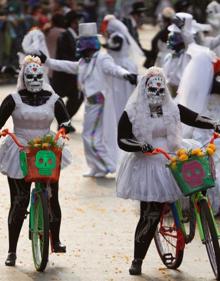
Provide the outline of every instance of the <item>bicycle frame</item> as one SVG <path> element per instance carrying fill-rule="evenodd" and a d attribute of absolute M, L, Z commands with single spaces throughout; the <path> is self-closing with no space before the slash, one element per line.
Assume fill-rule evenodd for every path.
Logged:
<path fill-rule="evenodd" d="M 213 213 L 209 200 L 206 196 L 201 193 L 203 192 L 197 192 L 190 197 L 191 202 L 193 203 L 193 207 L 197 225 L 198 227 L 199 235 L 202 242 L 205 242 L 205 239 L 203 229 L 201 222 L 200 211 L 199 202 L 202 200 L 207 200 L 210 211 L 215 227 L 218 238 L 220 238 L 220 233 L 216 222 Z M 187 242 L 187 237 L 185 225 L 183 221 L 183 218 L 182 209 L 179 201 L 176 202 L 171 204 L 171 209 L 174 219 L 177 230 L 181 230 L 182 233 L 184 237 L 185 241 L 186 244 L 191 242 L 192 239 L 188 241 Z"/>
<path fill-rule="evenodd" d="M 199 202 L 202 200 L 206 200 L 208 204 L 208 206 L 210 210 L 211 216 L 214 223 L 215 228 L 218 238 L 220 238 L 220 232 L 216 223 L 210 203 L 210 202 L 207 196 L 205 195 L 200 191 L 198 191 L 190 196 L 190 199 L 193 205 L 194 212 L 197 225 L 198 225 L 198 229 L 201 241 L 205 243 L 205 238 L 201 221 Z M 170 207 L 174 218 L 175 226 L 178 234 L 179 230 L 180 231 L 184 237 L 184 243 L 189 243 L 193 239 L 187 239 L 187 235 L 185 226 L 183 220 L 183 215 L 181 206 L 179 201 L 176 202 L 171 204 L 170 203 Z M 148 152 L 144 154 L 149 155 L 163 154 L 168 160 L 171 160 L 171 156 L 164 150 L 160 148 L 156 148 L 150 153 Z M 210 143 L 214 143 L 215 139 L 219 138 L 220 136 L 218 133 L 214 133 L 210 141 Z M 168 236 L 176 238 L 174 236 L 164 229 L 160 229 L 162 235 L 166 233 L 167 237 Z M 182 239 L 181 237 L 180 235 L 180 239 Z"/>
<path fill-rule="evenodd" d="M 50 205 L 48 199 L 48 192 L 47 188 L 50 181 L 47 179 L 41 182 L 41 178 L 36 177 L 35 184 L 35 188 L 32 189 L 31 196 L 30 205 L 29 210 L 30 208 L 29 225 L 29 237 L 32 241 L 32 248 L 33 256 L 35 267 L 38 271 L 43 271 L 46 267 L 48 261 L 49 241 L 49 215 L 48 210 L 50 210 Z M 13 140 L 22 152 L 26 147 L 20 143 L 16 136 L 7 129 L 0 132 L 0 137 L 9 135 Z M 54 140 L 57 142 L 60 137 L 67 138 L 65 134 L 65 129 L 60 129 L 55 136 Z M 34 182 L 29 179 L 28 181 Z M 36 161 L 36 158 L 33 160 Z M 51 248 L 53 249 L 53 245 Z M 52 240 L 51 243 L 52 246 Z"/>
<path fill-rule="evenodd" d="M 37 199 L 38 201 L 38 194 L 43 192 L 47 193 L 47 191 L 45 185 L 41 183 L 36 183 L 34 188 L 31 193 L 30 208 L 29 225 L 29 229 L 32 233 L 34 230 L 34 206 L 36 202 Z M 42 223 L 41 220 L 39 224 L 41 229 L 42 229 Z M 42 215 L 42 213 L 40 217 L 41 219 Z M 46 195 L 47 197 L 47 194 Z"/>

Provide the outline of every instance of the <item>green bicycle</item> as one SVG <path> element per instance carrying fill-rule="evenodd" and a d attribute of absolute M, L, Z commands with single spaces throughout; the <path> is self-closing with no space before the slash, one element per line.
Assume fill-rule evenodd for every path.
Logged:
<path fill-rule="evenodd" d="M 13 133 L 11 133 L 6 129 L 1 132 L 1 136 L 9 135 L 18 146 L 20 150 L 20 165 L 26 182 L 35 182 L 35 188 L 33 188 L 31 194 L 29 218 L 29 238 L 32 242 L 32 251 L 34 263 L 36 270 L 41 272 L 45 270 L 48 261 L 50 233 L 49 230 L 49 215 L 50 211 L 49 198 L 50 183 L 57 182 L 59 178 L 62 152 L 62 147 L 58 146 L 57 142 L 60 137 L 66 138 L 64 129 L 59 130 L 54 138 L 49 135 L 43 138 L 42 144 L 41 145 L 40 140 L 32 141 L 31 145 L 25 147 L 21 144 Z M 53 249 L 52 240 L 51 242 L 52 249 Z"/>
<path fill-rule="evenodd" d="M 215 186 L 215 172 L 213 160 L 211 156 L 207 154 L 203 155 L 193 156 L 183 161 L 178 161 L 174 165 L 170 164 L 169 167 L 179 187 L 184 195 L 189 197 L 189 211 L 183 210 L 181 204 L 181 200 L 171 204 L 165 204 L 161 216 L 154 238 L 157 250 L 163 263 L 167 268 L 176 269 L 181 265 L 183 258 L 185 245 L 193 240 L 197 223 L 200 238 L 203 244 L 205 244 L 210 263 L 215 276 L 217 280 L 220 280 L 220 248 L 218 239 L 220 238 L 219 230 L 212 211 L 209 200 L 205 193 L 207 189 Z M 162 153 L 166 158 L 170 160 L 172 159 L 168 153 L 161 149 L 154 149 L 153 154 Z M 220 136 L 215 132 L 210 142 L 213 145 L 214 140 Z"/>

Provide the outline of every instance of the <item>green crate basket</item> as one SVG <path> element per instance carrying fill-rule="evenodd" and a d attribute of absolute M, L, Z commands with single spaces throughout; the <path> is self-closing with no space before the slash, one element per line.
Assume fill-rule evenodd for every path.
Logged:
<path fill-rule="evenodd" d="M 215 186 L 215 169 L 214 162 L 212 157 L 207 155 L 202 156 L 191 156 L 188 160 L 184 161 L 177 161 L 175 165 L 168 165 L 169 168 L 172 174 L 175 179 L 177 184 L 184 195 L 187 196 L 191 195 L 196 192 L 203 191 Z"/>
<path fill-rule="evenodd" d="M 20 165 L 25 181 L 30 182 L 42 182 L 51 183 L 56 182 L 59 180 L 61 164 L 62 149 L 58 148 L 40 149 L 42 148 L 33 148 L 20 151 Z"/>

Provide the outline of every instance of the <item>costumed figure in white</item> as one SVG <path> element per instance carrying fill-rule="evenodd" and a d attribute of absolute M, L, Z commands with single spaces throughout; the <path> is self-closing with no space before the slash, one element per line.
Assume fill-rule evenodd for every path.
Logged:
<path fill-rule="evenodd" d="M 158 19 L 158 24 L 160 28 L 160 29 L 151 40 L 151 50 L 144 50 L 145 54 L 147 58 L 144 64 L 145 67 L 148 68 L 152 66 L 155 66 L 162 67 L 164 63 L 165 58 L 168 54 L 172 52 L 170 48 L 169 49 L 167 43 L 169 31 L 168 30 L 168 26 L 170 26 L 172 22 L 173 16 L 175 15 L 175 11 L 170 7 L 167 7 L 163 9 L 161 14 L 159 14 Z"/>
<path fill-rule="evenodd" d="M 81 89 L 84 94 L 85 100 L 85 110 L 83 126 L 83 132 L 82 136 L 83 140 L 86 159 L 91 171 L 84 176 L 98 177 L 102 177 L 109 173 L 115 172 L 118 153 L 116 132 L 117 130 L 117 126 L 115 112 L 113 104 L 111 87 L 112 83 L 111 78 L 116 77 L 128 80 L 132 83 L 136 83 L 136 75 L 130 73 L 121 67 L 115 64 L 111 56 L 100 52 L 100 43 L 98 39 L 97 28 L 96 23 L 81 23 L 79 26 L 79 44 L 78 49 L 82 57 L 79 62 L 75 62 L 63 60 L 46 59 L 46 65 L 53 70 L 61 71 L 74 74 L 78 74 L 78 82 Z"/>
<path fill-rule="evenodd" d="M 19 58 L 19 64 L 22 64 L 22 62 L 25 56 L 27 55 L 31 55 L 39 53 L 39 51 L 42 51 L 48 58 L 49 56 L 49 51 L 46 43 L 46 39 L 44 34 L 39 27 L 35 26 L 36 27 L 32 27 L 30 31 L 25 35 L 22 42 L 22 46 L 23 52 L 19 52 L 18 54 Z M 46 74 L 48 74 L 48 69 L 45 69 L 45 77 L 47 84 L 49 81 L 49 80 Z"/>
<path fill-rule="evenodd" d="M 64 104 L 59 96 L 53 92 L 52 88 L 45 82 L 44 75 L 44 69 L 39 58 L 35 57 L 27 56 L 24 61 L 18 77 L 17 91 L 7 96 L 3 101 L 0 107 L 0 128 L 2 128 L 11 115 L 14 127 L 14 132 L 20 143 L 26 146 L 28 142 L 34 138 L 50 134 L 50 128 L 52 121 L 56 118 L 60 127 L 66 128 L 67 133 L 70 122 L 69 117 Z M 8 256 L 5 264 L 8 266 L 15 266 L 16 254 L 17 243 L 24 219 L 26 215 L 30 197 L 30 192 L 31 182 L 25 182 L 20 165 L 19 156 L 19 148 L 10 137 L 7 137 L 0 146 L 0 173 L 7 175 L 10 192 L 11 204 L 8 218 L 9 240 L 9 245 Z M 53 242 L 54 252 L 66 252 L 66 247 L 60 243 L 59 235 L 61 220 L 61 211 L 58 199 L 59 182 L 51 184 L 51 191 L 52 195 L 50 202 L 52 215 L 50 219 L 50 230 Z M 64 149 L 62 156 L 62 167 L 68 166 L 71 162 L 71 156 L 67 149 Z"/>
<path fill-rule="evenodd" d="M 218 107 L 220 100 L 218 101 L 219 97 L 215 95 L 210 95 L 212 89 L 214 74 L 214 66 L 217 60 L 215 53 L 208 48 L 199 45 L 194 42 L 194 36 L 197 31 L 193 23 L 192 18 L 190 15 L 183 13 L 177 13 L 175 21 L 169 28 L 171 32 L 169 39 L 170 46 L 175 45 L 175 38 L 179 38 L 183 43 L 181 51 L 184 53 L 185 59 L 183 62 L 179 61 L 183 67 L 179 77 L 179 83 L 177 93 L 176 102 L 185 106 L 199 113 L 199 114 L 218 119 L 218 115 L 210 114 L 210 110 L 206 111 L 210 107 Z M 185 125 L 183 125 L 183 137 L 196 140 L 203 144 L 209 141 L 210 137 L 210 130 L 203 130 Z M 220 201 L 219 186 L 220 176 L 219 172 L 220 158 L 216 152 L 215 156 L 217 176 L 216 188 L 209 191 L 209 196 L 212 202 L 212 206 L 216 214 L 219 212 Z M 166 69 L 167 72 L 170 69 Z M 171 73 L 167 74 L 171 76 Z"/>
<path fill-rule="evenodd" d="M 220 56 L 220 11 L 220 4 L 216 1 L 211 1 L 213 2 L 209 3 L 206 9 L 207 19 L 207 23 L 210 25 L 211 29 L 212 30 L 208 30 L 208 36 L 205 36 L 203 42 L 203 44 L 211 49 L 216 53 L 219 58 Z"/>
<path fill-rule="evenodd" d="M 116 64 L 122 67 L 131 73 L 138 74 L 138 66 L 135 61 L 139 61 L 145 57 L 141 49 L 133 38 L 130 34 L 126 26 L 112 15 L 107 15 L 103 20 L 101 29 L 103 34 L 107 35 L 107 41 L 104 45 L 108 53 L 113 59 Z M 112 78 L 112 92 L 114 105 L 116 113 L 116 118 L 118 123 L 120 118 L 128 99 L 133 91 L 135 86 L 130 84 L 123 80 L 118 78 Z"/>
<path fill-rule="evenodd" d="M 181 132 L 181 122 L 189 125 L 206 129 L 214 129 L 214 121 L 205 122 L 205 120 L 199 121 L 199 115 L 195 112 L 179 104 L 177 105 L 172 99 L 167 88 L 165 77 L 161 69 L 156 67 L 152 67 L 147 71 L 146 75 L 142 77 L 135 91 L 130 98 L 127 104 L 124 112 L 119 122 L 118 131 L 118 141 L 120 148 L 127 152 L 121 162 L 117 175 L 116 183 L 117 189 L 117 196 L 126 199 L 131 199 L 140 201 L 140 218 L 135 232 L 134 247 L 134 259 L 129 270 L 131 275 L 140 275 L 142 263 L 155 233 L 160 218 L 161 212 L 165 202 L 173 202 L 181 197 L 181 192 L 169 170 L 166 167 L 167 160 L 161 155 L 148 156 L 143 153 L 147 152 L 151 152 L 153 148 L 160 147 L 172 153 L 183 146 Z"/>

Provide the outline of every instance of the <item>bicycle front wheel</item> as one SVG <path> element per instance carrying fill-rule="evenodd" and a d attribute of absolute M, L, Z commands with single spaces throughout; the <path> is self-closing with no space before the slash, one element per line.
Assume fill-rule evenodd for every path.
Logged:
<path fill-rule="evenodd" d="M 33 206 L 34 215 L 32 238 L 32 248 L 33 256 L 35 267 L 37 271 L 43 271 L 46 267 L 48 261 L 49 241 L 49 221 L 48 210 L 47 199 L 44 193 L 45 192 L 37 192 L 35 193 L 34 208 Z"/>
<path fill-rule="evenodd" d="M 209 260 L 216 278 L 218 280 L 220 280 L 220 250 L 217 232 L 215 226 L 208 204 L 206 200 L 201 200 L 199 203 L 201 220 L 203 232 L 204 232 L 204 236 L 205 240 L 203 241 L 206 246 L 206 249 L 208 254 Z"/>
<path fill-rule="evenodd" d="M 171 208 L 169 205 L 165 205 L 164 209 L 161 216 L 160 221 L 156 230 L 154 238 L 157 250 L 162 261 L 164 265 L 168 268 L 173 269 L 177 269 L 181 264 L 183 259 L 184 251 L 185 244 L 183 235 L 180 229 L 177 228 Z"/>

